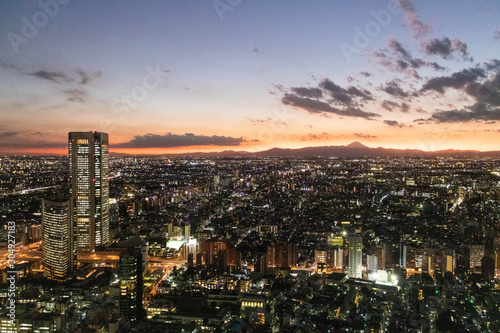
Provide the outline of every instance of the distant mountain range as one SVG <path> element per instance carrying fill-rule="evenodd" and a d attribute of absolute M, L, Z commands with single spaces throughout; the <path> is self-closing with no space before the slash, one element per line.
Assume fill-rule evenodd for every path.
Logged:
<path fill-rule="evenodd" d="M 206 152 L 175 154 L 165 154 L 162 156 L 197 157 L 301 157 L 305 158 L 318 157 L 345 157 L 349 158 L 368 157 L 409 157 L 422 158 L 445 157 L 491 157 L 500 158 L 500 151 L 490 151 L 486 152 L 470 150 L 442 150 L 429 152 L 415 149 L 395 149 L 379 147 L 375 148 L 368 147 L 359 142 L 354 142 L 345 146 L 329 146 L 309 147 L 292 149 L 284 148 L 273 148 L 265 151 L 255 152 L 235 151 L 231 150 L 219 152 Z M 111 156 L 135 156 L 121 153 L 110 153 Z"/>

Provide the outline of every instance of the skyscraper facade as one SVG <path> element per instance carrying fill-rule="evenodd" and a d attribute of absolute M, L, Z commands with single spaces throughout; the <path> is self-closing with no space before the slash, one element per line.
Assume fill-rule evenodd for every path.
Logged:
<path fill-rule="evenodd" d="M 76 240 L 75 245 L 78 253 L 86 253 L 95 251 L 96 246 L 101 246 L 109 240 L 109 185 L 108 134 L 96 132 L 70 132 L 68 145 L 69 151 L 70 181 L 70 194 L 74 201 L 74 220 Z"/>
<path fill-rule="evenodd" d="M 143 273 L 142 257 L 140 248 L 132 248 L 132 247 L 120 254 L 119 268 L 120 288 L 119 306 L 120 306 L 120 314 L 134 323 L 141 320 L 142 314 Z"/>
<path fill-rule="evenodd" d="M 362 237 L 348 237 L 348 243 L 349 241 L 348 250 L 348 276 L 351 278 L 362 278 Z"/>
<path fill-rule="evenodd" d="M 72 270 L 75 266 L 76 253 L 74 252 L 73 241 L 72 205 L 70 200 L 64 201 L 55 201 L 42 199 L 42 233 L 43 237 L 42 246 L 44 275 L 49 279 L 57 281 L 66 281 Z"/>

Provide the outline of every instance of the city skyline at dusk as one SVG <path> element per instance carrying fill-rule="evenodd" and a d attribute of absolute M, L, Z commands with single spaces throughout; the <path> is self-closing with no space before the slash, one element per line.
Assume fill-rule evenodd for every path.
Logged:
<path fill-rule="evenodd" d="M 99 131 L 109 133 L 111 153 L 158 154 L 223 151 L 228 150 L 255 152 L 277 147 L 284 148 L 343 145 L 358 141 L 367 146 L 430 151 L 448 149 L 475 150 L 498 150 L 500 110 L 500 46 L 499 1 L 460 1 L 452 7 L 445 1 L 426 3 L 407 0 L 339 3 L 322 1 L 316 2 L 210 1 L 198 4 L 179 1 L 155 2 L 142 6 L 131 3 L 112 4 L 95 2 L 53 1 L 41 2 L 1 2 L 0 9 L 2 19 L 0 46 L 0 154 L 67 154 L 67 133 L 73 131 Z"/>
<path fill-rule="evenodd" d="M 334 1 L 186 0 L 127 1 L 21 0 L 0 2 L 0 273 L 0 332 L 99 333 L 401 333 L 500 333 L 500 0 L 417 1 L 413 0 Z"/>

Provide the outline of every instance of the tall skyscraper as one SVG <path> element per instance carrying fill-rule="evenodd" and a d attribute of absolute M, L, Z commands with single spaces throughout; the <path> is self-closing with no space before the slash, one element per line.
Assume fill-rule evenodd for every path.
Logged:
<path fill-rule="evenodd" d="M 76 241 L 75 245 L 78 253 L 93 252 L 97 246 L 101 246 L 109 240 L 109 187 L 108 176 L 109 172 L 108 149 L 108 134 L 96 132 L 69 132 L 69 139 L 70 179 L 71 177 L 70 194 L 74 200 L 74 218 Z"/>
<path fill-rule="evenodd" d="M 142 256 L 140 248 L 134 248 L 132 247 L 120 254 L 119 268 L 120 288 L 119 306 L 121 314 L 133 323 L 141 320 L 142 316 L 143 274 Z"/>
<path fill-rule="evenodd" d="M 65 281 L 75 266 L 76 260 L 76 255 L 73 244 L 73 222 L 72 205 L 70 200 L 64 201 L 55 201 L 42 199 L 42 239 L 43 265 L 44 275 L 49 279 L 59 281 Z"/>
<path fill-rule="evenodd" d="M 349 241 L 348 250 L 348 276 L 352 278 L 362 278 L 362 237 L 348 237 L 348 243 Z"/>

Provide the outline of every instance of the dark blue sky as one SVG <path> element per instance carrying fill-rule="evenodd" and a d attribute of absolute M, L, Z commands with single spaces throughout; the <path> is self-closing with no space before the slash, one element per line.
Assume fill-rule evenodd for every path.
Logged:
<path fill-rule="evenodd" d="M 430 150 L 446 148 L 493 149 L 492 140 L 497 140 L 499 115 L 495 76 L 499 69 L 494 61 L 500 55 L 500 1 L 332 1 L 261 1 L 257 0 L 185 1 L 65 1 L 48 0 L 44 1 L 0 1 L 0 138 L 0 152 L 55 150 L 65 143 L 66 132 L 76 130 L 97 130 L 110 132 L 111 140 L 123 147 L 136 136 L 144 141 L 144 147 L 171 148 L 170 141 L 186 139 L 185 150 L 251 149 L 256 150 L 277 146 L 288 147 L 347 143 L 357 140 L 372 146 L 410 147 Z M 446 80 L 427 82 L 435 78 L 458 79 L 455 74 L 473 67 L 482 72 L 457 84 L 442 85 Z M 479 84 L 492 89 L 487 98 L 471 91 L 480 89 Z M 200 136 L 194 148 L 185 132 Z M 228 139 L 221 141 L 212 136 Z"/>

